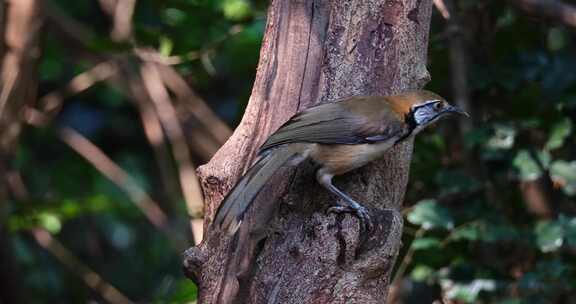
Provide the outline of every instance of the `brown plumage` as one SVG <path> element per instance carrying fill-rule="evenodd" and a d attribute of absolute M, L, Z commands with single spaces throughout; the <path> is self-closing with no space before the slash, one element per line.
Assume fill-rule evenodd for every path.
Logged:
<path fill-rule="evenodd" d="M 380 157 L 392 146 L 408 137 L 416 134 L 425 127 L 447 113 L 465 113 L 450 105 L 441 97 L 433 92 L 420 90 L 393 96 L 375 96 L 353 97 L 309 108 L 295 115 L 270 136 L 260 149 L 260 158 L 230 192 L 221 204 L 216 215 L 215 224 L 233 235 L 242 221 L 244 213 L 269 178 L 282 166 L 287 164 L 296 165 L 309 158 L 320 166 L 316 174 L 318 182 L 342 199 L 336 202 L 337 206 L 331 208 L 330 211 L 355 213 L 362 222 L 364 229 L 370 230 L 372 225 L 369 215 L 366 209 L 332 184 L 332 176 L 340 175 L 360 167 Z"/>

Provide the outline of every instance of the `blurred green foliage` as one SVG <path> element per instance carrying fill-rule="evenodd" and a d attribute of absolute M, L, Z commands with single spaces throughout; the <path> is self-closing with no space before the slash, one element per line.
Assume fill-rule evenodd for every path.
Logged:
<path fill-rule="evenodd" d="M 26 201 L 12 202 L 7 224 L 13 235 L 13 246 L 28 299 L 33 303 L 82 303 L 92 299 L 101 300 L 100 295 L 85 285 L 75 269 L 71 269 L 35 242 L 29 231 L 37 226 L 46 229 L 80 260 L 132 300 L 140 302 L 187 303 L 196 299 L 196 286 L 182 275 L 181 255 L 183 248 L 177 247 L 151 224 L 125 193 L 59 139 L 57 129 L 69 126 L 88 138 L 135 179 L 137 184 L 149 193 L 169 216 L 171 228 L 184 234 L 190 229 L 181 194 L 168 193 L 161 180 L 154 154 L 144 135 L 138 111 L 123 92 L 106 83 L 100 83 L 86 91 L 66 99 L 62 110 L 53 122 L 45 128 L 28 128 L 22 136 L 15 162 L 29 193 Z M 165 1 L 138 1 L 133 20 L 135 45 L 156 48 L 163 56 L 176 56 L 181 62 L 175 67 L 210 104 L 217 113 L 232 125 L 241 117 L 241 110 L 250 92 L 263 31 L 266 5 L 265 1 L 233 0 L 169 0 Z M 41 43 L 42 57 L 39 67 L 39 84 L 40 96 L 65 86 L 75 76 L 91 68 L 95 62 L 84 57 L 85 51 L 69 41 L 62 40 L 61 34 L 48 23 Z M 129 52 L 132 46 L 110 39 L 111 19 L 97 1 L 56 0 L 51 3 L 65 15 L 82 25 L 89 52 L 93 54 L 118 55 Z"/>
<path fill-rule="evenodd" d="M 407 212 L 407 229 L 404 255 L 410 257 L 404 280 L 409 289 L 406 303 L 428 303 L 441 298 L 451 303 L 568 303 L 576 291 L 575 246 L 573 238 L 576 231 L 576 211 L 574 186 L 576 139 L 573 128 L 576 111 L 576 34 L 563 27 L 529 19 L 503 2 L 486 3 L 470 1 L 459 7 L 468 49 L 473 127 L 468 133 L 457 132 L 457 122 L 450 122 L 417 139 L 407 200 L 415 203 Z M 434 18 L 432 28 L 430 62 L 433 79 L 429 87 L 450 96 L 450 46 L 441 33 L 446 23 L 440 18 Z M 538 204 L 544 205 L 546 212 L 538 208 Z"/>
<path fill-rule="evenodd" d="M 398 262 L 407 264 L 402 275 L 408 289 L 402 300 L 406 303 L 428 303 L 441 298 L 460 303 L 565 303 L 576 291 L 575 257 L 576 253 L 576 139 L 574 129 L 576 109 L 576 56 L 575 33 L 563 27 L 529 19 L 503 2 L 461 1 L 460 5 L 467 48 L 473 128 L 462 134 L 453 120 L 417 139 L 407 199 L 406 241 Z M 117 89 L 102 84 L 67 99 L 61 112 L 54 123 L 45 128 L 28 128 L 22 138 L 16 161 L 29 192 L 29 200 L 13 202 L 8 224 L 13 234 L 14 249 L 28 296 L 32 302 L 85 302 L 89 299 L 100 299 L 99 295 L 84 285 L 75 273 L 34 242 L 28 231 L 39 226 L 49 231 L 80 259 L 128 297 L 139 302 L 190 302 L 196 298 L 196 287 L 180 273 L 181 253 L 147 221 L 126 195 L 57 138 L 56 129 L 62 126 L 73 127 L 91 140 L 124 169 L 168 211 L 176 230 L 186 231 L 188 225 L 181 199 L 163 188 L 152 152 L 141 127 L 137 111 Z M 138 0 L 133 23 L 136 45 L 157 48 L 162 55 L 179 57 L 178 70 L 231 126 L 237 123 L 250 92 L 264 28 L 266 1 L 242 0 Z M 40 92 L 44 94 L 63 86 L 73 77 L 91 67 L 90 63 L 49 30 L 42 40 L 42 58 L 39 68 Z M 89 47 L 93 53 L 122 54 L 131 47 L 109 39 L 110 20 L 96 1 L 57 0 L 54 4 L 90 30 Z M 430 68 L 433 78 L 429 88 L 451 98 L 450 52 L 445 21 L 436 13 L 433 20 L 430 48 Z M 545 215 L 530 211 L 538 195 L 542 195 L 551 212 Z"/>

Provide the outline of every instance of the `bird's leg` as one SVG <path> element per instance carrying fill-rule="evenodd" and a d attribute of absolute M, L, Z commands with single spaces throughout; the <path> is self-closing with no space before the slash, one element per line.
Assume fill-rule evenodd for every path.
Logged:
<path fill-rule="evenodd" d="M 352 213 L 357 216 L 360 221 L 361 226 L 361 230 L 371 231 L 373 229 L 373 225 L 367 209 L 363 206 L 358 203 L 333 185 L 332 180 L 333 175 L 326 173 L 324 170 L 320 169 L 317 172 L 317 178 L 318 182 L 330 191 L 343 200 L 341 201 L 337 201 L 338 206 L 335 206 L 328 209 L 328 212 L 341 213 Z"/>

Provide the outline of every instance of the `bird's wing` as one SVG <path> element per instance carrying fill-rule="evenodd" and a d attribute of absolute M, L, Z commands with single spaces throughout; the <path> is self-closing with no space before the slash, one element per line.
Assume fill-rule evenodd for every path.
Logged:
<path fill-rule="evenodd" d="M 295 115 L 267 139 L 260 149 L 261 153 L 276 146 L 289 143 L 304 142 L 328 144 L 359 144 L 381 142 L 396 136 L 403 136 L 409 131 L 405 122 L 379 101 L 377 106 L 371 106 L 377 101 L 364 97 L 358 97 L 344 101 L 325 104 L 313 107 Z"/>

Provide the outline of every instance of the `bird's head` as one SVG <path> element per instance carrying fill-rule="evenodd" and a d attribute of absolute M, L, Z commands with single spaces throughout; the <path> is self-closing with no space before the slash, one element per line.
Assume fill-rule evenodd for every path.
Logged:
<path fill-rule="evenodd" d="M 424 90 L 419 90 L 406 93 L 398 96 L 398 98 L 402 100 L 403 107 L 402 111 L 405 113 L 405 117 L 412 123 L 417 132 L 441 118 L 451 114 L 459 114 L 469 117 L 468 113 L 457 107 L 449 104 L 444 98 L 432 92 Z"/>

